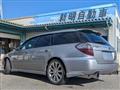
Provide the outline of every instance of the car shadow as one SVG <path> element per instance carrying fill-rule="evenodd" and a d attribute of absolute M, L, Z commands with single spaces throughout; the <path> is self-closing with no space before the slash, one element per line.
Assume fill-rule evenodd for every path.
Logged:
<path fill-rule="evenodd" d="M 88 79 L 79 77 L 76 77 L 68 79 L 66 85 L 75 85 L 84 86 L 86 84 L 98 81 L 103 82 L 104 82 L 104 80 L 96 79 Z"/>
<path fill-rule="evenodd" d="M 27 78 L 38 80 L 48 83 L 49 83 L 49 80 L 45 77 L 47 76 L 42 75 L 29 73 L 19 72 L 13 72 L 9 75 L 13 75 Z"/>
<path fill-rule="evenodd" d="M 104 82 L 104 80 L 96 79 L 87 79 L 78 77 L 74 77 L 74 78 L 65 79 L 67 80 L 66 84 L 64 84 L 65 86 L 70 85 L 75 85 L 84 86 L 84 84 L 90 83 L 98 81 Z M 18 72 L 12 72 L 11 75 L 13 75 L 27 78 L 39 80 L 50 84 L 50 83 L 46 76 L 35 74 L 28 73 Z M 71 88 L 70 86 L 69 88 Z"/>

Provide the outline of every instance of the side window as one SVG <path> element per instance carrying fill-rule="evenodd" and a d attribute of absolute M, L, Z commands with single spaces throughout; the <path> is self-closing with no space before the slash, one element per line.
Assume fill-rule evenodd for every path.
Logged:
<path fill-rule="evenodd" d="M 79 39 L 76 33 L 77 32 L 65 32 L 63 33 L 54 34 L 53 37 L 53 45 L 64 44 L 71 43 L 75 43 L 79 42 Z"/>
<path fill-rule="evenodd" d="M 40 47 L 49 46 L 50 45 L 51 35 L 45 35 L 41 36 L 38 36 L 36 39 L 35 47 Z"/>
<path fill-rule="evenodd" d="M 33 38 L 29 40 L 24 43 L 23 44 L 21 47 L 21 49 L 24 49 L 22 50 L 27 49 L 35 48 L 35 46 L 36 38 Z"/>

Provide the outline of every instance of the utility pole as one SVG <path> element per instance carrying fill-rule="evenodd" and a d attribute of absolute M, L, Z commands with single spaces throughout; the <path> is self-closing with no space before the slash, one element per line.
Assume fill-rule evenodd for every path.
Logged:
<path fill-rule="evenodd" d="M 3 19 L 3 4 L 2 0 L 0 0 L 0 19 Z"/>

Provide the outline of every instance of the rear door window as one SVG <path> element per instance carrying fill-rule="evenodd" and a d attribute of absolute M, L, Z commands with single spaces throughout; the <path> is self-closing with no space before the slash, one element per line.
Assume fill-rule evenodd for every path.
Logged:
<path fill-rule="evenodd" d="M 44 35 L 42 36 L 43 35 L 36 37 L 35 48 L 39 47 L 50 46 L 51 40 L 51 35 Z"/>
<path fill-rule="evenodd" d="M 55 45 L 62 44 L 75 43 L 80 42 L 79 37 L 78 37 L 76 32 L 62 32 L 64 33 L 59 33 L 53 34 L 53 43 L 51 44 Z"/>

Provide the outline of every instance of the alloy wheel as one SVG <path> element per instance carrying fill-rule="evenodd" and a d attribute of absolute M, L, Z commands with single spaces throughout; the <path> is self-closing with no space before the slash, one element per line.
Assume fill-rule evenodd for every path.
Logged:
<path fill-rule="evenodd" d="M 65 73 L 64 70 L 63 65 L 61 64 L 62 63 L 56 60 L 55 60 L 53 61 L 49 64 L 47 73 L 48 75 L 49 80 L 53 83 L 56 84 L 60 83 L 64 78 Z"/>

